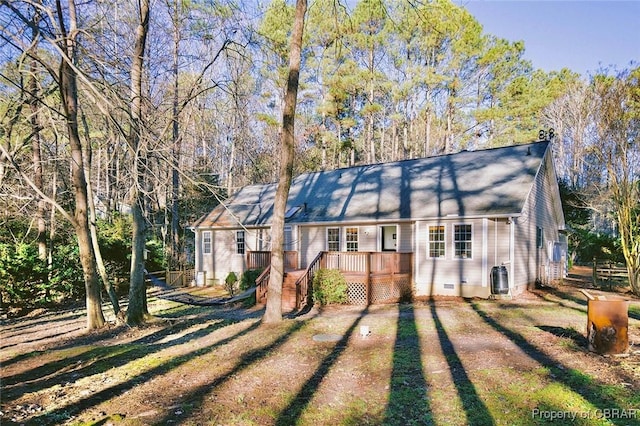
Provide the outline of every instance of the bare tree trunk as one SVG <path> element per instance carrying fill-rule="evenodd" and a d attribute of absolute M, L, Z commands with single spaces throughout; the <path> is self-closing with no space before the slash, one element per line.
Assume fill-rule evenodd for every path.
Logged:
<path fill-rule="evenodd" d="M 41 126 L 39 122 L 39 102 L 38 95 L 39 91 L 37 77 L 37 64 L 35 60 L 31 60 L 30 71 L 31 75 L 29 81 L 31 119 L 32 139 L 32 153 L 34 173 L 34 182 L 38 189 L 43 191 L 43 170 L 41 156 Z M 42 260 L 47 260 L 47 242 L 45 214 L 46 210 L 46 201 L 40 198 L 36 212 L 36 218 L 38 230 L 37 238 L 39 258 Z M 34 29 L 34 49 L 37 48 L 37 35 Z"/>
<path fill-rule="evenodd" d="M 92 185 L 91 173 L 92 159 L 92 153 L 91 142 L 89 138 L 90 131 L 86 121 L 86 117 L 82 114 L 83 125 L 88 141 L 84 157 L 85 163 L 85 173 L 87 184 L 87 193 L 89 213 L 89 222 L 92 241 L 97 269 L 105 289 L 109 297 L 114 313 L 117 322 L 121 320 L 119 301 L 116 292 L 109 279 L 99 245 L 97 232 L 95 202 Z"/>
<path fill-rule="evenodd" d="M 56 0 L 57 12 L 62 35 L 61 47 L 65 55 L 61 61 L 59 80 L 61 95 L 66 117 L 71 155 L 72 181 L 75 198 L 74 225 L 79 247 L 80 259 L 83 270 L 86 294 L 87 323 L 87 329 L 93 329 L 102 327 L 105 321 L 101 306 L 100 287 L 96 269 L 95 260 L 88 219 L 88 205 L 82 146 L 78 129 L 78 114 L 76 74 L 71 64 L 75 55 L 76 13 L 74 0 L 68 0 L 68 11 L 70 26 L 70 30 L 67 34 L 60 0 Z"/>
<path fill-rule="evenodd" d="M 179 78 L 178 68 L 180 40 L 180 34 L 178 16 L 179 12 L 180 2 L 175 1 L 174 20 L 173 18 L 174 30 L 173 73 L 174 80 L 173 85 L 172 134 L 172 181 L 171 204 L 171 264 L 175 267 L 179 266 L 180 262 L 180 227 L 179 196 L 180 182 L 179 169 L 181 145 L 181 138 L 179 134 Z"/>
<path fill-rule="evenodd" d="M 297 0 L 294 25 L 291 41 L 289 70 L 283 115 L 281 157 L 279 182 L 276 193 L 272 226 L 272 249 L 271 270 L 267 293 L 266 309 L 263 318 L 263 323 L 274 323 L 282 320 L 282 291 L 284 272 L 284 215 L 293 173 L 295 138 L 294 130 L 296 103 L 301 60 L 301 50 L 305 16 L 307 7 L 307 0 Z"/>
<path fill-rule="evenodd" d="M 56 209 L 52 204 L 50 207 L 49 234 L 49 241 L 54 241 L 56 230 Z M 58 172 L 57 167 L 53 167 L 53 174 L 51 182 L 51 198 L 55 201 L 57 197 L 57 188 Z M 52 272 L 53 260 L 53 245 L 49 243 L 47 253 L 47 263 L 48 277 L 50 277 Z M 54 156 L 57 157 L 57 150 L 58 152 L 57 141 L 54 146 Z"/>
<path fill-rule="evenodd" d="M 147 315 L 146 290 L 144 276 L 145 222 L 144 213 L 144 195 L 143 191 L 144 161 L 140 142 L 142 106 L 142 79 L 144 55 L 149 25 L 149 0 L 140 0 L 138 4 L 140 21 L 136 30 L 136 36 L 131 68 L 131 126 L 128 143 L 133 156 L 134 163 L 132 168 L 133 182 L 131 201 L 132 217 L 133 215 L 131 266 L 129 297 L 129 305 L 127 311 L 127 323 L 133 325 L 142 323 Z"/>

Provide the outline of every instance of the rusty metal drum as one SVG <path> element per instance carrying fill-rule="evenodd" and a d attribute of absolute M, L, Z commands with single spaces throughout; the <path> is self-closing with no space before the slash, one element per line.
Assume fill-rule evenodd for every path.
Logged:
<path fill-rule="evenodd" d="M 613 300 L 589 299 L 587 309 L 587 341 L 589 350 L 601 354 L 621 354 L 626 352 L 629 346 L 628 335 L 628 313 L 629 301 L 621 300 Z"/>

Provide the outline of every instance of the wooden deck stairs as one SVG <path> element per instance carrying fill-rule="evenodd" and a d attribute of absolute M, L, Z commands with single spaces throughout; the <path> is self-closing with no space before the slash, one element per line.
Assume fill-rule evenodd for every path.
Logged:
<path fill-rule="evenodd" d="M 296 295 L 297 291 L 296 284 L 297 280 L 305 273 L 305 270 L 295 270 L 291 271 L 286 271 L 283 282 L 282 305 L 282 312 L 291 312 L 297 309 Z"/>
<path fill-rule="evenodd" d="M 301 276 L 305 274 L 305 270 L 289 270 L 284 273 L 282 296 L 282 313 L 289 313 L 297 309 L 297 301 L 296 296 L 297 290 L 296 283 Z M 266 304 L 266 291 L 264 295 L 256 303 L 262 304 Z"/>

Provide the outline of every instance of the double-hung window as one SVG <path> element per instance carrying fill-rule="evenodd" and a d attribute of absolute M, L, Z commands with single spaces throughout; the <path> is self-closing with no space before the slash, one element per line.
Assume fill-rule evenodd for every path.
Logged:
<path fill-rule="evenodd" d="M 245 254 L 245 232 L 246 231 L 242 230 L 240 231 L 236 231 L 236 253 L 239 254 Z"/>
<path fill-rule="evenodd" d="M 204 231 L 202 234 L 202 248 L 203 254 L 211 254 L 212 250 L 212 232 L 210 231 Z"/>
<path fill-rule="evenodd" d="M 542 248 L 543 246 L 544 239 L 543 236 L 543 232 L 542 228 L 538 227 L 536 227 L 536 247 L 538 248 Z"/>
<path fill-rule="evenodd" d="M 340 251 L 340 228 L 327 228 L 327 251 Z"/>
<path fill-rule="evenodd" d="M 454 225 L 454 257 L 464 259 L 472 257 L 472 225 L 468 224 L 461 224 L 459 225 Z"/>
<path fill-rule="evenodd" d="M 445 225 L 439 225 L 437 226 L 429 226 L 429 258 L 441 258 L 445 257 Z"/>
<path fill-rule="evenodd" d="M 358 227 L 350 227 L 345 229 L 346 245 L 346 251 L 358 251 Z"/>
<path fill-rule="evenodd" d="M 290 251 L 294 250 L 293 231 L 291 226 L 285 226 L 284 229 L 284 250 L 286 251 Z"/>

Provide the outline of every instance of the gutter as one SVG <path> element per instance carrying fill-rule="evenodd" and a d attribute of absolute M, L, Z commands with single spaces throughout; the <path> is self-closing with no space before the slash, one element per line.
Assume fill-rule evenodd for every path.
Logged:
<path fill-rule="evenodd" d="M 514 219 L 522 216 L 522 213 L 511 214 L 469 215 L 464 216 L 450 215 L 442 217 L 404 218 L 393 219 L 371 220 L 370 219 L 364 220 L 334 221 L 287 222 L 286 225 L 297 226 L 347 226 L 351 225 L 355 226 L 368 225 L 388 224 L 409 223 L 414 223 L 420 221 L 466 220 L 471 220 L 487 218 L 496 219 Z M 205 227 L 201 229 L 208 229 L 231 230 L 240 228 L 242 226 L 217 226 L 215 224 Z M 242 227 L 251 228 L 267 228 L 272 225 L 269 223 L 255 225 L 245 225 Z"/>

